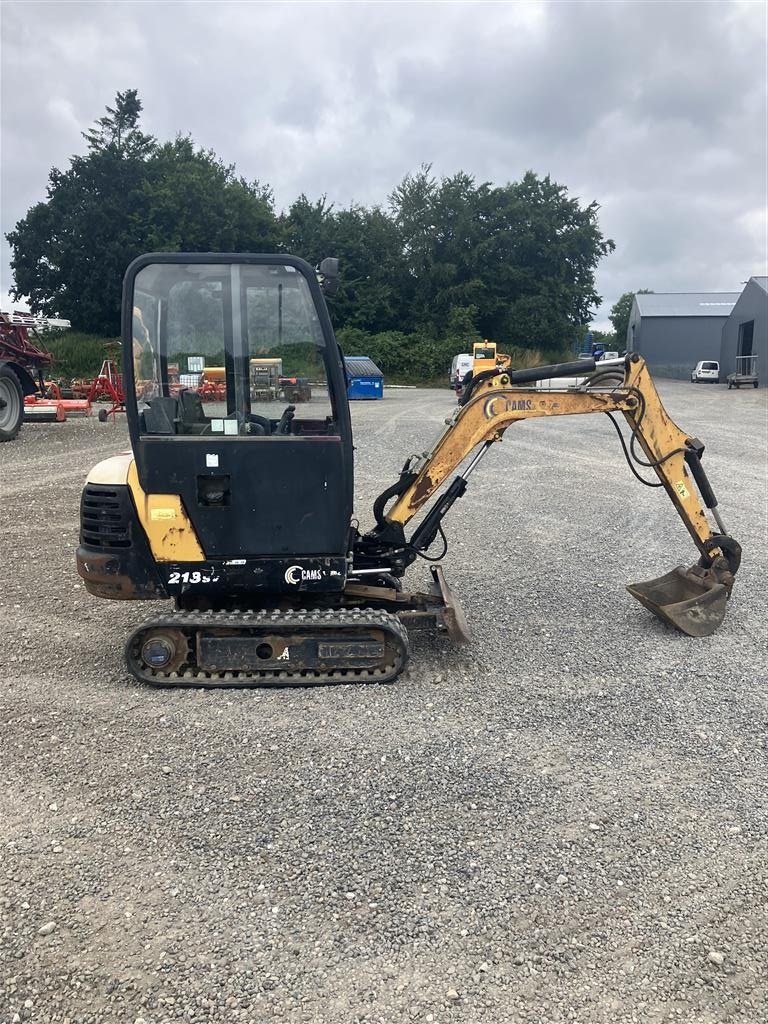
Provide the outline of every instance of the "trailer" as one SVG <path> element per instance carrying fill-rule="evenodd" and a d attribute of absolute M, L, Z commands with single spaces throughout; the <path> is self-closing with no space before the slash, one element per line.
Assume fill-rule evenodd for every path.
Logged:
<path fill-rule="evenodd" d="M 736 367 L 735 371 L 727 375 L 726 379 L 729 389 L 734 388 L 739 388 L 743 386 L 751 386 L 758 388 L 759 382 L 757 367 L 757 354 L 738 356 L 735 359 Z"/>

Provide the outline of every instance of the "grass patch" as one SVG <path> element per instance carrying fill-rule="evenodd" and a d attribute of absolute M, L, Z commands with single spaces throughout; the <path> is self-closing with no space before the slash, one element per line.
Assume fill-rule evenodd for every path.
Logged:
<path fill-rule="evenodd" d="M 53 354 L 55 361 L 50 371 L 52 379 L 68 382 L 75 378 L 94 378 L 98 373 L 104 359 L 109 354 L 116 355 L 119 361 L 119 350 L 111 347 L 108 352 L 107 346 L 119 345 L 119 339 L 109 338 L 69 330 L 67 331 L 48 331 L 41 335 L 44 346 Z"/>

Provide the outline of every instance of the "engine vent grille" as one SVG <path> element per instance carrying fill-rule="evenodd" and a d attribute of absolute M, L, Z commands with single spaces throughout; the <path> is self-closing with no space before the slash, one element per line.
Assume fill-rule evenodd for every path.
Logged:
<path fill-rule="evenodd" d="M 105 549 L 127 548 L 131 546 L 130 520 L 127 493 L 127 489 L 87 484 L 81 497 L 81 530 L 80 539 L 82 546 Z"/>

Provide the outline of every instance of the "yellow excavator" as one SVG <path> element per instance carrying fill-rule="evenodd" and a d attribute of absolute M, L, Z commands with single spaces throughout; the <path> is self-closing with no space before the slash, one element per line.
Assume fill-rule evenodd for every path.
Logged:
<path fill-rule="evenodd" d="M 466 621 L 438 563 L 446 547 L 443 518 L 464 492 L 478 463 L 515 423 L 538 417 L 601 413 L 613 419 L 630 469 L 641 481 L 665 490 L 700 553 L 697 564 L 627 588 L 647 609 L 689 636 L 707 636 L 722 623 L 742 552 L 727 533 L 702 464 L 703 443 L 679 430 L 665 411 L 640 355 L 597 366 L 592 359 L 513 371 L 498 365 L 475 374 L 433 448 L 406 460 L 398 479 L 374 501 L 374 527 L 363 533 L 353 515 L 353 445 L 343 357 L 332 328 L 324 297 L 338 288 L 338 261 L 326 258 L 316 271 L 297 256 L 238 254 L 150 254 L 135 259 L 126 273 L 121 312 L 126 408 L 132 451 L 101 462 L 89 474 L 82 496 L 77 568 L 90 594 L 109 599 L 172 599 L 174 608 L 138 626 L 127 639 L 126 659 L 129 672 L 148 685 L 210 687 L 388 682 L 397 677 L 408 660 L 408 627 L 427 624 L 459 642 L 468 640 Z M 312 380 L 311 400 L 280 409 L 252 394 L 249 361 L 271 354 L 283 360 L 284 372 Z M 179 375 L 201 365 L 224 366 L 223 391 L 214 396 L 179 386 Z M 420 556 L 431 562 L 431 584 L 423 591 L 407 591 L 402 584 L 406 570 Z M 580 386 L 541 391 L 537 380 L 586 376 Z M 439 537 L 443 551 L 436 557 L 428 553 Z M 423 511 L 418 527 L 408 532 L 409 523 Z"/>
<path fill-rule="evenodd" d="M 497 343 L 492 341 L 485 340 L 473 343 L 472 362 L 472 376 L 490 369 L 501 368 L 508 368 L 511 364 L 511 357 L 507 354 L 497 352 Z"/>

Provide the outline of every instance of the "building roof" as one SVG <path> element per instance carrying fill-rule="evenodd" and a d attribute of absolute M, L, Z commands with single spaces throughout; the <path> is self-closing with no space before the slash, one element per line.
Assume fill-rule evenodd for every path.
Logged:
<path fill-rule="evenodd" d="M 737 292 L 695 292 L 693 293 L 658 293 L 636 294 L 635 299 L 641 317 L 695 317 L 702 316 L 727 317 L 731 312 L 741 293 Z"/>
<path fill-rule="evenodd" d="M 345 356 L 344 359 L 347 375 L 351 378 L 357 377 L 374 376 L 383 377 L 383 373 L 368 356 Z"/>
<path fill-rule="evenodd" d="M 749 279 L 758 284 L 763 290 L 768 292 L 768 277 L 762 276 L 754 276 Z"/>

